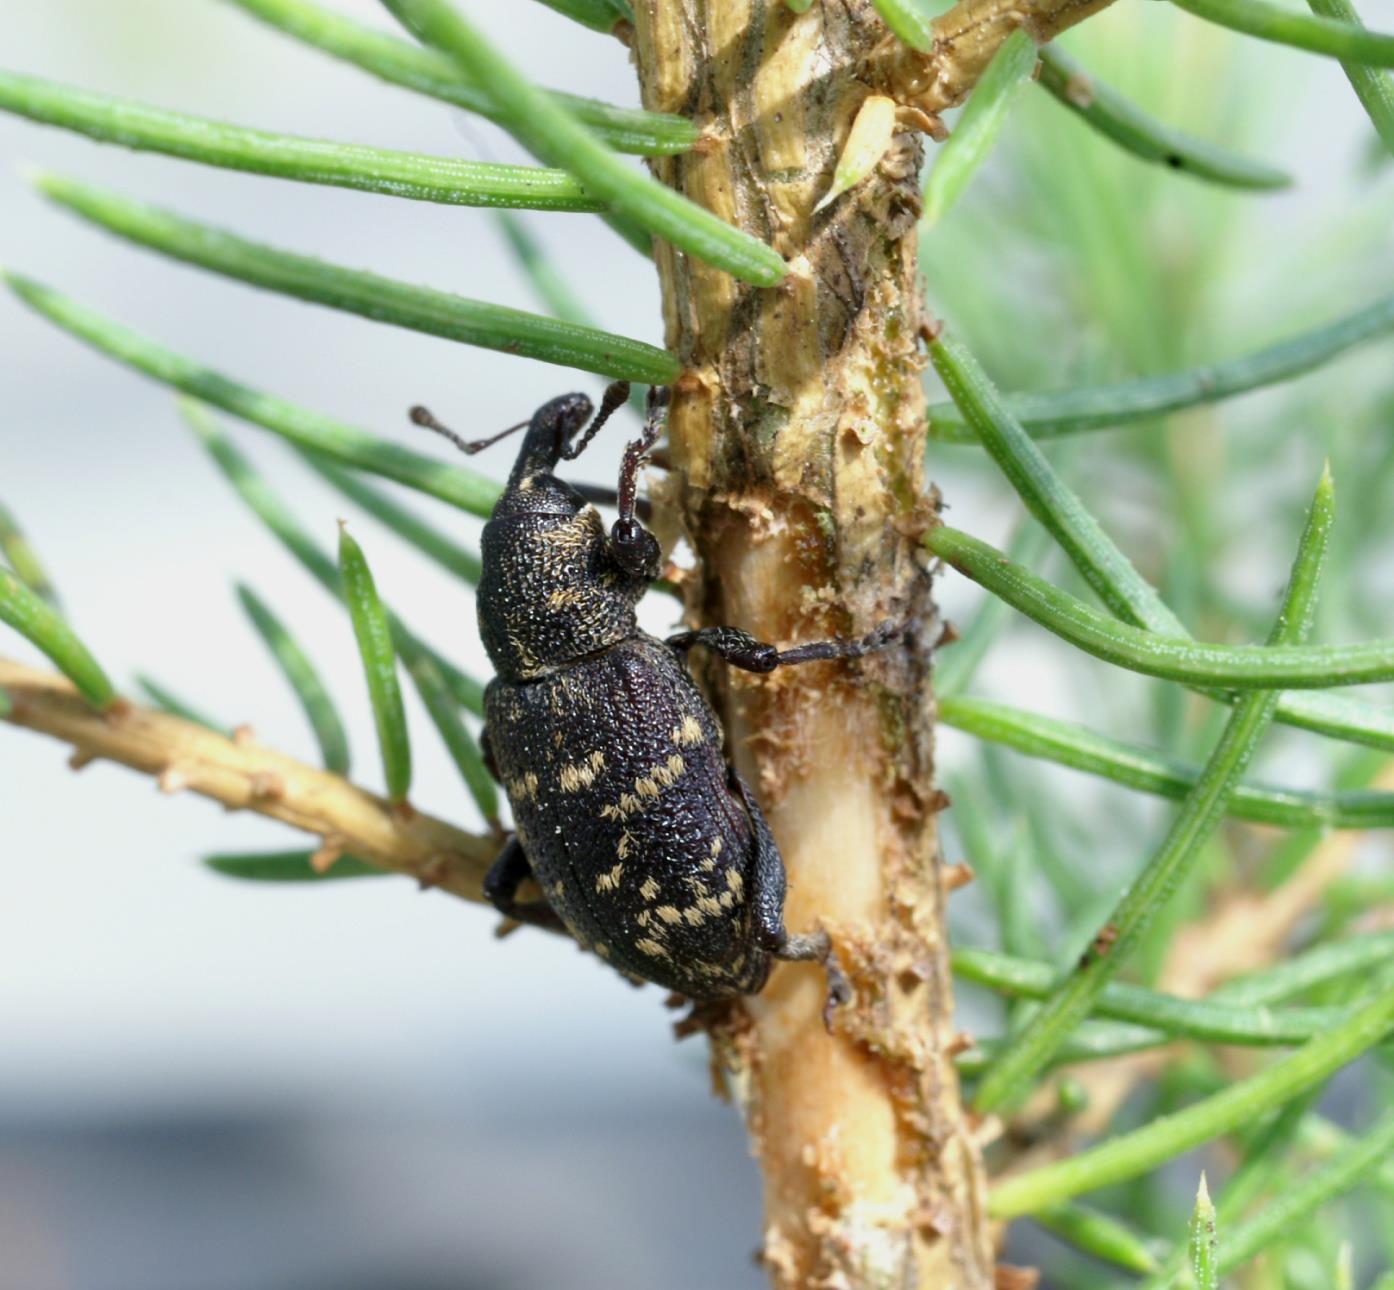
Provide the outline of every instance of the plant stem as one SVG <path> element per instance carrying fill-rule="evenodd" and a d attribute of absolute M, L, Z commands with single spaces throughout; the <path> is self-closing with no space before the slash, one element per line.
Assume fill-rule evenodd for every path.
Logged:
<path fill-rule="evenodd" d="M 482 878 L 498 849 L 494 838 L 473 836 L 422 812 L 398 812 L 384 799 L 346 782 L 343 778 L 266 749 L 251 740 L 230 738 L 179 718 L 133 706 L 113 717 L 94 713 L 65 679 L 0 658 L 0 688 L 12 697 L 13 709 L 6 721 L 68 742 L 82 760 L 106 759 L 159 779 L 165 791 L 189 790 L 233 810 L 251 810 L 343 846 L 346 852 L 474 902 L 482 901 Z"/>
<path fill-rule="evenodd" d="M 867 98 L 887 93 L 872 51 L 884 50 L 884 27 L 861 6 L 735 5 L 738 18 L 699 0 L 636 4 L 636 49 L 646 106 L 658 112 L 695 105 L 706 148 L 655 163 L 657 177 L 763 238 L 794 268 L 777 291 L 755 291 L 662 243 L 656 247 L 670 347 L 685 368 L 673 391 L 668 431 L 685 526 L 703 571 L 688 600 L 694 622 L 734 624 L 764 639 L 791 642 L 861 634 L 887 618 L 929 614 L 928 585 L 913 537 L 929 517 L 924 471 L 915 220 L 919 205 L 917 136 L 898 127 L 878 167 L 814 218 Z M 759 792 L 790 878 L 784 918 L 791 932 L 827 928 L 857 993 L 824 1031 L 824 984 L 816 968 L 779 964 L 762 994 L 734 1005 L 712 1028 L 714 1062 L 745 1115 L 766 1188 L 764 1263 L 779 1290 L 816 1286 L 987 1289 L 993 1281 L 977 1148 L 960 1103 L 951 1055 L 954 1029 L 937 840 L 925 656 L 900 644 L 859 664 L 792 668 L 767 680 L 725 681 L 725 668 L 707 670 L 738 766 Z"/>

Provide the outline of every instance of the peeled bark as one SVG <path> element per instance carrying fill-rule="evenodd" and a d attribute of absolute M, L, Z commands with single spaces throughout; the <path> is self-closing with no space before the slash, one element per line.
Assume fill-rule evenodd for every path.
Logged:
<path fill-rule="evenodd" d="M 668 344 L 685 365 L 669 413 L 672 473 L 666 497 L 698 559 L 687 602 L 694 622 L 733 624 L 782 645 L 865 633 L 889 618 L 918 624 L 902 642 L 858 663 L 818 663 L 755 678 L 710 665 L 705 674 L 724 716 L 732 754 L 762 799 L 790 874 L 786 921 L 792 932 L 826 927 L 857 992 L 825 1031 L 823 974 L 813 965 L 778 965 L 764 993 L 735 1005 L 711 1026 L 714 1063 L 745 1116 L 767 1188 L 764 1258 L 777 1287 L 927 1287 L 978 1290 L 993 1283 L 982 1166 L 957 1087 L 941 861 L 936 837 L 930 649 L 938 636 L 920 535 L 935 521 L 936 495 L 924 478 L 925 427 L 916 249 L 921 139 L 901 129 L 871 177 L 815 215 L 857 113 L 870 94 L 903 94 L 904 66 L 868 0 L 826 0 L 797 15 L 780 0 L 637 0 L 635 46 L 646 106 L 692 117 L 704 133 L 694 152 L 655 163 L 660 179 L 781 251 L 792 269 L 780 287 L 757 290 L 662 245 L 657 248 Z"/>

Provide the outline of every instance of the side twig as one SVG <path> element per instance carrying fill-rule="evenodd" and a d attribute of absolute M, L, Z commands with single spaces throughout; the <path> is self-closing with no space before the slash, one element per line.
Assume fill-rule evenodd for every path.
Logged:
<path fill-rule="evenodd" d="M 104 715 L 93 710 L 64 678 L 0 658 L 0 688 L 11 700 L 5 721 L 64 741 L 73 747 L 73 765 L 79 768 L 95 760 L 107 760 L 156 778 L 163 791 L 191 791 L 233 810 L 252 810 L 321 838 L 341 850 L 469 900 L 482 901 L 482 878 L 498 847 L 492 838 L 469 834 L 445 822 L 403 806 L 397 807 L 335 775 L 262 747 L 245 733 L 231 738 L 179 718 L 124 703 Z"/>

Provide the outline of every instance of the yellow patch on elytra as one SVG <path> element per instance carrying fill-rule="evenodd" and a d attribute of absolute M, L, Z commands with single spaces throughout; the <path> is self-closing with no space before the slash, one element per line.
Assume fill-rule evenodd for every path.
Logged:
<path fill-rule="evenodd" d="M 726 879 L 728 888 L 738 898 L 742 896 L 744 887 L 744 879 L 740 872 L 732 866 L 726 869 Z"/>
<path fill-rule="evenodd" d="M 597 941 L 594 947 L 596 953 L 601 957 L 608 960 L 611 956 L 610 948 L 605 944 Z"/>
<path fill-rule="evenodd" d="M 665 763 L 652 767 L 646 777 L 635 780 L 635 792 L 641 797 L 652 799 L 657 797 L 663 788 L 671 787 L 685 771 L 685 763 L 680 755 L 674 753 Z"/>
<path fill-rule="evenodd" d="M 645 880 L 640 889 L 640 895 L 646 902 L 650 902 L 656 897 L 660 890 L 660 885 L 653 876 L 649 876 Z"/>
<path fill-rule="evenodd" d="M 707 915 L 714 917 L 719 916 L 722 911 L 722 904 L 708 895 L 701 895 L 696 902 L 697 908 Z"/>
<path fill-rule="evenodd" d="M 525 801 L 535 797 L 540 783 L 535 773 L 529 771 L 519 780 L 513 781 L 505 785 L 509 798 L 516 801 Z"/>
<path fill-rule="evenodd" d="M 627 858 L 632 842 L 632 837 L 626 830 L 618 840 L 616 852 L 618 856 L 621 860 Z M 646 881 L 646 886 L 648 881 L 652 881 L 651 878 Z"/>
<path fill-rule="evenodd" d="M 694 927 L 699 926 L 706 921 L 706 914 L 694 904 L 684 909 L 683 914 L 686 921 L 689 925 Z"/>
<path fill-rule="evenodd" d="M 722 893 L 719 899 L 719 904 L 724 909 L 729 910 L 734 907 L 735 897 L 730 890 Z"/>
<path fill-rule="evenodd" d="M 601 817 L 606 819 L 623 820 L 636 813 L 641 809 L 641 803 L 638 797 L 631 794 L 622 794 L 617 804 L 605 804 L 601 809 Z"/>
<path fill-rule="evenodd" d="M 652 957 L 668 957 L 667 952 L 663 945 L 651 938 L 645 937 L 635 941 L 635 948 Z"/>
<path fill-rule="evenodd" d="M 603 750 L 593 751 L 587 761 L 568 764 L 560 769 L 558 780 L 563 792 L 575 792 L 591 786 L 600 771 L 604 769 L 605 763 Z"/>
<path fill-rule="evenodd" d="M 609 892 L 617 889 L 624 867 L 622 863 L 617 863 L 607 872 L 597 876 L 595 887 L 597 893 Z"/>
<path fill-rule="evenodd" d="M 676 924 L 682 922 L 683 918 L 682 914 L 676 907 L 669 905 L 657 907 L 655 913 L 664 921 L 670 924 Z"/>
<path fill-rule="evenodd" d="M 693 715 L 689 714 L 684 716 L 681 724 L 672 731 L 672 741 L 680 746 L 694 746 L 703 743 L 704 736 L 701 724 Z"/>

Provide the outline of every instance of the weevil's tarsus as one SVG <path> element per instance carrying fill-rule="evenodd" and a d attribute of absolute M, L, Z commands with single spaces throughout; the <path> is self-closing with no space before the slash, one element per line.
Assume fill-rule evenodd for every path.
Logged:
<path fill-rule="evenodd" d="M 825 660 L 859 658 L 887 647 L 911 629 L 912 623 L 887 620 L 865 636 L 851 640 L 835 639 L 811 643 L 782 650 L 771 644 L 759 640 L 739 628 L 718 626 L 686 631 L 668 637 L 666 643 L 682 653 L 698 645 L 711 649 L 730 665 L 755 673 L 769 673 L 782 666 Z"/>

